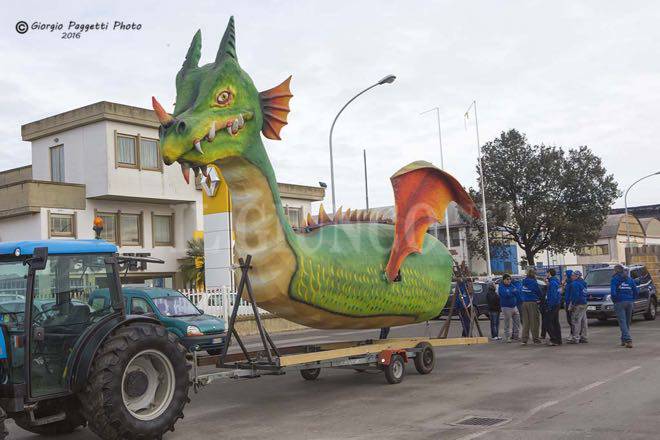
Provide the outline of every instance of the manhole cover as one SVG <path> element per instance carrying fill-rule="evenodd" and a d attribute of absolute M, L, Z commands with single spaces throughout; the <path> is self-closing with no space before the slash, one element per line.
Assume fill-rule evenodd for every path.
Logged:
<path fill-rule="evenodd" d="M 494 426 L 508 421 L 508 419 L 501 418 L 479 417 L 468 417 L 463 419 L 456 423 L 456 425 L 479 426 Z"/>

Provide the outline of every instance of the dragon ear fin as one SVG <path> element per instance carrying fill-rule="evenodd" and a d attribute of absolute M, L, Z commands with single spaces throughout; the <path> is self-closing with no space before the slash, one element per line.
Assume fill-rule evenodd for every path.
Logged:
<path fill-rule="evenodd" d="M 479 212 L 475 204 L 462 186 L 454 177 L 431 164 L 423 161 L 418 161 L 405 166 L 391 177 L 395 197 L 396 215 L 394 240 L 386 270 L 386 276 L 391 281 L 395 279 L 404 260 L 411 252 L 420 253 L 429 226 L 436 221 L 442 219 L 449 203 L 453 200 L 471 216 L 478 218 Z"/>
<path fill-rule="evenodd" d="M 287 123 L 288 114 L 290 113 L 289 102 L 293 95 L 290 90 L 291 75 L 287 79 L 277 86 L 268 90 L 259 93 L 263 116 L 262 132 L 266 138 L 274 140 L 281 140 L 280 135 L 280 131 Z"/>

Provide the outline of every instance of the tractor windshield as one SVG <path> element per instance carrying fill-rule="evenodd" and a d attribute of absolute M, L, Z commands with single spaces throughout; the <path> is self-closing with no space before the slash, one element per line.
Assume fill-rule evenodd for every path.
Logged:
<path fill-rule="evenodd" d="M 6 325 L 11 330 L 15 330 L 22 329 L 24 324 L 25 299 L 27 279 L 28 266 L 23 264 L 22 259 L 13 258 L 9 260 L 0 261 L 0 321 Z"/>

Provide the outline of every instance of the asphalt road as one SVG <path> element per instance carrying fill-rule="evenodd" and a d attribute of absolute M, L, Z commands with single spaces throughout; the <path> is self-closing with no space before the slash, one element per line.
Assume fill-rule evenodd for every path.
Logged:
<path fill-rule="evenodd" d="M 637 317 L 632 330 L 635 343 L 633 350 L 619 347 L 617 322 L 590 322 L 590 343 L 555 347 L 497 343 L 466 347 L 438 348 L 436 368 L 432 374 L 421 377 L 410 365 L 403 383 L 389 386 L 381 373 L 359 373 L 348 370 L 324 370 L 316 382 L 305 381 L 296 373 L 275 377 L 213 383 L 194 395 L 175 431 L 165 436 L 166 440 L 229 439 L 393 439 L 397 438 L 470 440 L 477 439 L 660 439 L 660 320 L 648 323 Z M 378 337 L 378 331 L 309 331 L 275 335 L 281 345 Z M 442 322 L 433 322 L 430 328 L 420 325 L 392 329 L 392 337 L 436 334 Z M 504 419 L 496 426 L 464 426 L 458 423 L 468 417 Z M 10 424 L 10 439 L 34 439 L 38 438 Z M 81 429 L 65 438 L 72 440 L 95 439 L 89 431 Z M 489 322 L 480 321 L 485 331 Z M 460 323 L 453 321 L 454 332 Z"/>

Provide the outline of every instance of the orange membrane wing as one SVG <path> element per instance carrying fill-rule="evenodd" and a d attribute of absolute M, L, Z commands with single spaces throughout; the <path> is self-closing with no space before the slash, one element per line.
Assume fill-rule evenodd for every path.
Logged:
<path fill-rule="evenodd" d="M 394 240 L 386 270 L 386 275 L 389 281 L 393 281 L 397 276 L 402 263 L 409 254 L 421 252 L 425 234 L 431 224 L 443 218 L 444 214 L 449 203 L 454 201 L 473 217 L 478 218 L 479 214 L 477 207 L 462 186 L 454 177 L 426 161 L 416 161 L 402 168 L 391 177 L 394 192 L 396 211 Z"/>
<path fill-rule="evenodd" d="M 289 102 L 293 95 L 290 90 L 290 84 L 291 76 L 290 76 L 279 85 L 271 89 L 259 93 L 263 115 L 263 121 L 262 132 L 266 138 L 274 140 L 281 140 L 280 135 L 280 131 L 287 123 L 288 114 L 290 111 Z"/>

